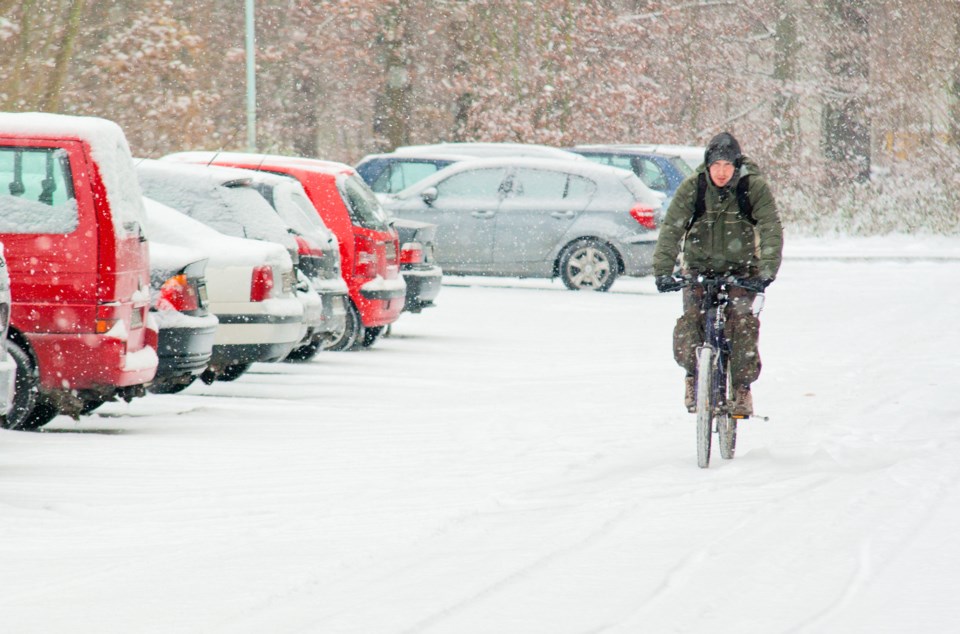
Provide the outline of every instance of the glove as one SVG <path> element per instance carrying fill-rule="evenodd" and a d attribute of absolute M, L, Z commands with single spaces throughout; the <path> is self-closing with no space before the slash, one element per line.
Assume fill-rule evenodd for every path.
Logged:
<path fill-rule="evenodd" d="M 757 293 L 761 293 L 771 284 L 773 280 L 769 278 L 746 278 L 737 280 L 736 285 L 751 292 Z"/>
<path fill-rule="evenodd" d="M 666 275 L 664 276 L 655 276 L 655 283 L 658 291 L 662 293 L 677 291 L 683 287 L 683 282 L 673 277 L 673 276 Z"/>

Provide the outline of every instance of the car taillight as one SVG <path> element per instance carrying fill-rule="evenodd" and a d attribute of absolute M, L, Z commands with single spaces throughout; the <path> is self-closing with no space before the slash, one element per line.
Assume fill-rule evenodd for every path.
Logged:
<path fill-rule="evenodd" d="M 259 302 L 270 298 L 274 284 L 273 269 L 269 266 L 258 266 L 253 269 L 250 290 L 250 302 Z"/>
<path fill-rule="evenodd" d="M 402 245 L 400 253 L 400 264 L 419 264 L 424 262 L 424 252 L 423 245 L 418 242 L 410 242 Z"/>
<path fill-rule="evenodd" d="M 648 206 L 642 205 L 635 205 L 630 211 L 630 215 L 642 226 L 648 229 L 655 230 L 657 226 L 654 213 L 654 209 Z"/>
<path fill-rule="evenodd" d="M 354 275 L 365 278 L 373 278 L 377 276 L 378 272 L 378 261 L 375 241 L 365 236 L 357 235 L 355 239 L 354 268 Z"/>
<path fill-rule="evenodd" d="M 198 310 L 200 306 L 199 298 L 194 288 L 189 282 L 186 275 L 180 274 L 168 279 L 161 287 L 157 307 L 161 309 L 172 309 L 182 312 Z"/>
<path fill-rule="evenodd" d="M 323 257 L 323 253 L 322 249 L 312 247 L 308 240 L 307 240 L 301 236 L 294 236 L 298 247 L 298 254 L 301 256 L 307 256 L 319 258 Z"/>

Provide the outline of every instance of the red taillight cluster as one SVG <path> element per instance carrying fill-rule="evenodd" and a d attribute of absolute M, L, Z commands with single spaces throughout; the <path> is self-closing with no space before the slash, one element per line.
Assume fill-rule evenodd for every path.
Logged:
<path fill-rule="evenodd" d="M 354 274 L 359 277 L 366 278 L 373 278 L 377 276 L 378 272 L 378 259 L 376 251 L 376 243 L 373 239 L 360 235 L 355 235 L 354 268 Z"/>
<path fill-rule="evenodd" d="M 657 228 L 654 209 L 648 206 L 637 204 L 630 210 L 630 214 L 642 227 L 652 230 L 658 229 Z"/>
<path fill-rule="evenodd" d="M 400 253 L 400 264 L 419 264 L 424 262 L 424 252 L 423 245 L 418 242 L 410 242 L 402 245 Z"/>
<path fill-rule="evenodd" d="M 250 302 L 259 302 L 270 298 L 274 287 L 274 279 L 272 267 L 264 265 L 253 268 L 250 290 Z"/>
<path fill-rule="evenodd" d="M 308 240 L 301 236 L 294 236 L 298 247 L 298 254 L 301 256 L 322 257 L 323 253 L 322 249 L 314 248 Z"/>
<path fill-rule="evenodd" d="M 189 282 L 186 275 L 180 274 L 168 279 L 161 287 L 157 307 L 161 309 L 172 309 L 182 312 L 199 310 L 199 298 L 194 287 Z"/>

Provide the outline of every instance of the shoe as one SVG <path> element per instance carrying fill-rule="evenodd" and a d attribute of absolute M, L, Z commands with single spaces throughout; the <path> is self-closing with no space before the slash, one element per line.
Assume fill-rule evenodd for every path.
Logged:
<path fill-rule="evenodd" d="M 752 394 L 749 386 L 740 386 L 735 389 L 735 398 L 731 412 L 731 415 L 735 417 L 749 417 L 753 415 Z"/>
<path fill-rule="evenodd" d="M 688 412 L 693 413 L 697 412 L 696 411 L 695 377 L 691 376 L 687 376 L 685 379 L 685 393 L 684 402 Z"/>

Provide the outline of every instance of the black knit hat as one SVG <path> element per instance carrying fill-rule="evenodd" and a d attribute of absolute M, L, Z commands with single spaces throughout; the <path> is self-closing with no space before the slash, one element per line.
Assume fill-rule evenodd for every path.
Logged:
<path fill-rule="evenodd" d="M 717 135 L 711 139 L 706 149 L 704 157 L 704 162 L 707 168 L 713 163 L 719 160 L 723 160 L 728 161 L 738 167 L 741 161 L 742 155 L 740 146 L 736 139 L 729 132 L 724 132 Z"/>

